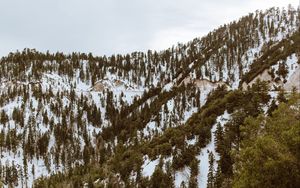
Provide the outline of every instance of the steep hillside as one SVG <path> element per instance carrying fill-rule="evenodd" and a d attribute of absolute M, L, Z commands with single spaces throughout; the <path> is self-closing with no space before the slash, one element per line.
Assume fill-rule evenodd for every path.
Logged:
<path fill-rule="evenodd" d="M 228 187 L 242 185 L 236 177 L 244 177 L 248 169 L 240 169 L 243 160 L 239 161 L 239 150 L 250 145 L 239 146 L 247 142 L 240 127 L 248 124 L 243 122 L 249 117 L 271 116 L 280 103 L 290 103 L 298 97 L 296 93 L 300 91 L 299 79 L 300 69 L 300 12 L 289 6 L 288 10 L 273 8 L 266 11 L 257 11 L 229 24 L 224 25 L 201 38 L 197 38 L 186 44 L 181 44 L 160 52 L 153 51 L 98 57 L 91 54 L 77 53 L 68 54 L 58 53 L 42 53 L 32 49 L 26 49 L 21 52 L 10 53 L 0 60 L 0 185 L 18 187 L 108 187 Z M 293 181 L 286 185 L 293 187 L 299 181 Z M 295 112 L 298 119 L 299 108 Z M 293 94 L 287 96 L 286 91 Z M 294 143 L 296 148 L 300 143 Z M 291 158 L 295 157 L 292 151 Z"/>

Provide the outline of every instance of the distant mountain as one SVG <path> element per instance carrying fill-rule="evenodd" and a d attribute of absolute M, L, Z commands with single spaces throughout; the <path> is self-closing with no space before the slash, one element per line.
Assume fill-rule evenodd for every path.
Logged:
<path fill-rule="evenodd" d="M 126 55 L 98 56 L 81 53 L 64 54 L 58 52 L 54 54 L 38 52 L 34 49 L 25 49 L 21 52 L 14 52 L 0 59 L 0 186 L 11 187 L 181 187 L 298 187 L 300 183 L 299 127 L 300 105 L 300 11 L 290 7 L 286 9 L 272 8 L 265 11 L 257 11 L 228 24 L 222 26 L 203 37 L 195 39 L 186 44 L 179 44 L 163 51 L 134 52 Z"/>

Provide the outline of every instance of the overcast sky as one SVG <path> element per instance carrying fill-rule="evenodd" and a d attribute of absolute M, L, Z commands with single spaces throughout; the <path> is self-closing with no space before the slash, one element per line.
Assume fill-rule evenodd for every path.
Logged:
<path fill-rule="evenodd" d="M 218 26 L 229 22 L 258 9 L 266 9 L 274 6 L 285 7 L 290 3 L 295 7 L 299 5 L 299 0 L 0 0 L 0 57 L 12 51 L 21 50 L 25 48 L 35 48 L 40 51 L 50 50 L 50 52 L 62 51 L 68 53 L 73 51 L 80 52 L 91 52 L 97 55 L 110 55 L 114 53 L 125 53 L 135 51 L 144 51 L 148 49 L 160 50 L 169 47 L 178 42 L 186 42 L 196 37 L 202 36 Z"/>

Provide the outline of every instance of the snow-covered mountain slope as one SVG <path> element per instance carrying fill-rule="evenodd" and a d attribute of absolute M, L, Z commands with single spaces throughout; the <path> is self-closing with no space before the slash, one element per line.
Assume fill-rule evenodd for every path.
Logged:
<path fill-rule="evenodd" d="M 264 12 L 258 11 L 217 29 L 202 38 L 197 38 L 186 44 L 180 44 L 164 51 L 135 52 L 131 54 L 96 57 L 91 54 L 74 53 L 67 55 L 60 53 L 52 54 L 26 49 L 21 52 L 11 53 L 0 61 L 0 181 L 7 187 L 33 187 L 35 179 L 38 186 L 45 187 L 45 182 L 58 186 L 79 187 L 92 184 L 98 186 L 117 185 L 131 187 L 143 186 L 153 187 L 152 183 L 158 182 L 163 179 L 166 186 L 171 184 L 176 187 L 185 185 L 206 187 L 209 169 L 209 150 L 215 157 L 213 168 L 217 170 L 219 155 L 215 148 L 215 137 L 213 133 L 220 122 L 222 126 L 231 118 L 230 106 L 222 103 L 225 99 L 231 105 L 231 91 L 240 98 L 239 88 L 246 90 L 256 84 L 258 79 L 268 81 L 272 90 L 277 90 L 280 86 L 290 91 L 299 82 L 299 12 L 292 8 L 285 10 L 273 8 Z M 215 110 L 214 105 L 220 106 Z"/>

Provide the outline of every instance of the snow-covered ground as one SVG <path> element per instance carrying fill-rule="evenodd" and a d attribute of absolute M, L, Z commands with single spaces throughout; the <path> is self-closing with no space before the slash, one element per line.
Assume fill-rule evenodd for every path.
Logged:
<path fill-rule="evenodd" d="M 215 171 L 217 168 L 217 160 L 219 160 L 219 156 L 215 149 L 215 136 L 214 132 L 216 131 L 217 125 L 219 123 L 220 123 L 222 127 L 227 123 L 230 117 L 230 113 L 229 115 L 227 112 L 226 110 L 223 115 L 219 116 L 217 119 L 217 123 L 213 125 L 212 129 L 211 130 L 211 140 L 207 146 L 205 148 L 201 149 L 201 153 L 197 156 L 197 159 L 200 161 L 199 166 L 198 185 L 199 187 L 204 188 L 207 186 L 207 177 L 209 169 L 209 153 L 212 152 L 215 158 L 214 167 Z"/>
<path fill-rule="evenodd" d="M 190 168 L 188 167 L 183 167 L 185 168 L 180 171 L 176 171 L 175 174 L 175 182 L 174 180 L 175 186 L 177 188 L 179 188 L 183 182 L 185 185 L 186 186 L 187 186 L 190 178 Z"/>
<path fill-rule="evenodd" d="M 88 98 L 89 103 L 93 103 L 101 110 L 101 118 L 103 123 L 103 127 L 107 126 L 109 123 L 105 118 L 106 109 L 105 108 L 106 92 L 94 91 L 93 92 L 91 83 L 87 82 L 83 82 L 79 79 L 71 80 L 65 76 L 62 76 L 55 73 L 44 73 L 42 76 L 40 81 L 31 83 L 27 82 L 13 82 L 5 81 L 0 83 L 0 93 L 2 94 L 7 93 L 10 87 L 19 87 L 28 86 L 30 91 L 35 87 L 40 85 L 43 92 L 47 93 L 50 88 L 54 95 L 59 93 L 75 91 L 76 98 L 80 98 L 82 95 Z M 0 112 L 3 111 L 8 115 L 9 119 L 8 125 L 0 125 L 0 130 L 6 132 L 16 129 L 17 134 L 24 135 L 26 137 L 24 130 L 28 128 L 27 124 L 30 118 L 34 117 L 39 126 L 34 128 L 37 134 L 45 134 L 49 132 L 50 127 L 45 125 L 41 116 L 44 111 L 49 118 L 53 118 L 55 124 L 61 122 L 60 117 L 56 117 L 51 108 L 50 104 L 56 104 L 57 100 L 49 99 L 53 101 L 45 105 L 41 105 L 43 101 L 39 101 L 34 97 L 32 91 L 29 94 L 29 101 L 26 103 L 22 103 L 23 99 L 22 97 L 17 97 L 0 107 Z M 20 173 L 24 168 L 27 172 L 27 179 L 23 178 L 20 178 L 18 184 L 14 187 L 21 187 L 27 184 L 28 188 L 32 186 L 35 179 L 55 173 L 64 171 L 63 164 L 56 165 L 53 158 L 51 157 L 56 146 L 55 143 L 55 137 L 51 134 L 49 139 L 48 152 L 47 156 L 50 156 L 47 161 L 48 165 L 45 164 L 45 159 L 33 156 L 33 159 L 28 159 L 26 170 L 24 167 L 24 154 L 22 147 L 18 147 L 15 152 L 3 150 L 0 153 L 0 164 L 15 167 Z M 104 81 L 110 86 L 107 89 L 113 93 L 114 101 L 120 108 L 121 99 L 127 104 L 132 104 L 134 97 L 140 97 L 146 89 L 142 87 L 138 87 L 125 81 L 119 80 L 120 85 L 116 85 L 116 80 L 114 76 L 110 74 L 108 79 Z M 22 104 L 24 106 L 24 117 L 25 127 L 21 127 L 12 120 L 12 116 L 14 109 L 21 109 Z M 101 132 L 101 128 L 88 124 L 87 127 L 88 135 L 92 135 Z M 63 94 L 61 100 L 64 107 L 69 106 L 71 102 L 69 98 L 64 95 Z M 80 136 L 76 136 L 79 130 L 74 129 L 74 137 L 80 141 L 82 151 L 84 147 L 84 141 Z M 96 141 L 92 141 L 91 144 L 94 145 Z M 77 160 L 79 164 L 83 161 Z M 76 107 L 71 110 L 76 111 Z M 82 118 L 86 119 L 85 114 Z"/>
<path fill-rule="evenodd" d="M 142 167 L 143 171 L 142 169 L 142 174 L 145 176 L 151 177 L 155 170 L 155 169 L 159 162 L 159 158 L 155 160 L 151 161 L 148 157 L 145 157 L 144 160 L 144 165 Z"/>

